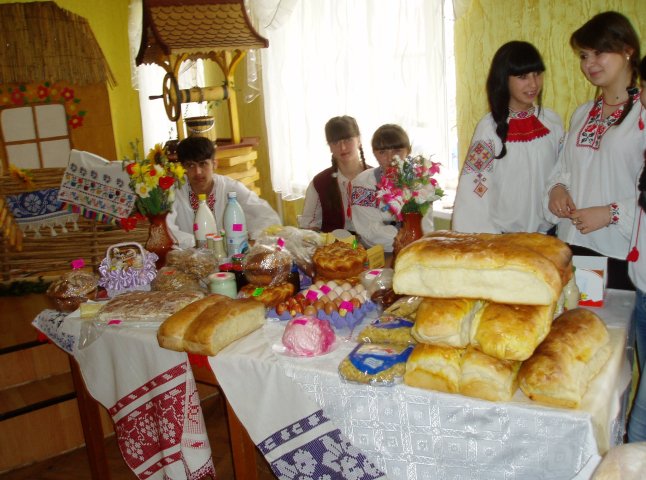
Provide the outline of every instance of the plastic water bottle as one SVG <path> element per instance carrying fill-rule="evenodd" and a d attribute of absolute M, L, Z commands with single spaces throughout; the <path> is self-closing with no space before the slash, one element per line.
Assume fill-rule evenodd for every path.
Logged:
<path fill-rule="evenodd" d="M 193 227 L 197 248 L 207 248 L 207 235 L 212 234 L 217 234 L 218 232 L 216 221 L 213 213 L 207 203 L 207 198 L 205 194 L 198 194 L 199 205 L 195 215 L 194 225 Z"/>
<path fill-rule="evenodd" d="M 228 202 L 224 212 L 224 218 L 223 222 L 226 236 L 227 254 L 231 257 L 236 254 L 246 253 L 249 247 L 248 240 L 248 234 L 244 212 L 237 200 L 237 192 L 228 192 Z"/>

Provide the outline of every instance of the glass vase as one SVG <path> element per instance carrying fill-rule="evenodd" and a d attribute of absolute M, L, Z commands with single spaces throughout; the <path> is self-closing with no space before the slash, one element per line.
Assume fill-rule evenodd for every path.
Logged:
<path fill-rule="evenodd" d="M 148 239 L 145 244 L 145 247 L 147 251 L 155 253 L 158 257 L 158 259 L 155 264 L 157 269 L 162 268 L 166 262 L 166 255 L 172 248 L 175 243 L 175 239 L 167 226 L 166 219 L 168 212 L 155 215 L 148 215 L 147 217 L 150 223 Z"/>
<path fill-rule="evenodd" d="M 402 225 L 394 239 L 393 246 L 393 262 L 394 262 L 398 254 L 405 246 L 422 237 L 423 234 L 421 225 L 422 221 L 422 214 L 418 212 L 410 212 L 408 213 L 403 213 Z"/>

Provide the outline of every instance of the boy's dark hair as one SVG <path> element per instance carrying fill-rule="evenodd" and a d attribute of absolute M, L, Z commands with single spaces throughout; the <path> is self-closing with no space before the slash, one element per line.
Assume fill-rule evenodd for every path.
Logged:
<path fill-rule="evenodd" d="M 371 143 L 373 150 L 411 148 L 410 140 L 405 130 L 400 126 L 396 124 L 384 124 L 375 131 L 372 138 Z"/>
<path fill-rule="evenodd" d="M 205 137 L 193 136 L 182 140 L 177 146 L 177 157 L 179 162 L 183 163 L 191 161 L 197 162 L 214 158 L 215 147 L 212 141 Z"/>

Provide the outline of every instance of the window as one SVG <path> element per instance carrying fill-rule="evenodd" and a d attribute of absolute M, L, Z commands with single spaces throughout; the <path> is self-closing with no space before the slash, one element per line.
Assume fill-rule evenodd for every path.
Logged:
<path fill-rule="evenodd" d="M 7 162 L 23 169 L 52 168 L 65 168 L 68 162 L 71 145 L 67 119 L 64 104 L 33 104 L 32 105 L 1 109 L 0 121 Z"/>
<path fill-rule="evenodd" d="M 268 38 L 270 47 L 262 50 L 263 90 L 273 188 L 285 197 L 296 197 L 302 194 L 314 175 L 330 165 L 330 152 L 324 137 L 324 124 L 330 117 L 349 114 L 357 119 L 362 133 L 362 142 L 368 164 L 377 165 L 370 148 L 371 134 L 383 123 L 396 123 L 405 128 L 411 138 L 414 152 L 431 156 L 443 165 L 442 187 L 454 187 L 458 169 L 452 34 L 453 12 L 451 1 L 403 0 L 379 2 L 369 0 L 312 2 L 297 0 L 285 3 L 285 14 L 274 11 L 257 20 L 263 34 Z"/>

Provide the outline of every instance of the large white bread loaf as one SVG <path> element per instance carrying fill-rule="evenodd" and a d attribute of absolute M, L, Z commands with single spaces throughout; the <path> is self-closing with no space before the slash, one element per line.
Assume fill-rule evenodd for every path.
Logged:
<path fill-rule="evenodd" d="M 393 286 L 395 293 L 428 297 L 484 299 L 499 303 L 527 305 L 550 305 L 557 302 L 563 286 L 563 279 L 571 259 L 571 253 L 566 244 L 557 239 L 540 234 L 463 234 L 440 230 L 427 235 L 405 247 L 396 258 Z M 544 253 L 553 251 L 549 259 Z"/>
<path fill-rule="evenodd" d="M 578 308 L 567 311 L 554 320 L 550 332 L 531 357 L 523 363 L 519 372 L 519 384 L 521 389 L 530 399 L 547 404 L 577 409 L 588 387 L 589 382 L 598 374 L 609 358 L 611 351 L 609 335 L 605 324 L 596 314 L 589 310 Z"/>
<path fill-rule="evenodd" d="M 461 359 L 465 352 L 464 348 L 453 347 L 441 345 L 417 344 L 406 362 L 406 371 L 404 375 L 404 381 L 407 385 L 451 393 L 457 393 L 459 389 L 459 383 L 461 364 Z"/>
<path fill-rule="evenodd" d="M 261 327 L 265 321 L 265 308 L 263 304 L 251 298 L 243 299 L 231 299 L 225 296 L 215 294 L 207 297 L 195 306 L 190 305 L 169 318 L 161 325 L 157 335 L 159 345 L 164 348 L 204 355 L 214 355 L 229 344 Z"/>

